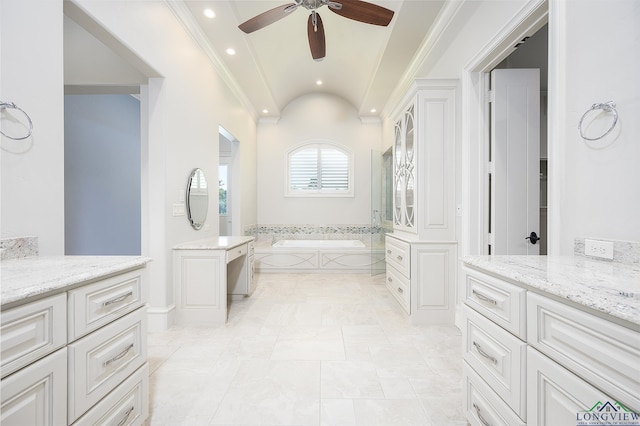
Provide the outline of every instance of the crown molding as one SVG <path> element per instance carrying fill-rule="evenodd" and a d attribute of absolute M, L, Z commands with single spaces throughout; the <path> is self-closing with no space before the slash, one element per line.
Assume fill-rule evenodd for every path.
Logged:
<path fill-rule="evenodd" d="M 389 97 L 382 111 L 381 116 L 388 117 L 397 108 L 399 103 L 411 86 L 416 78 L 416 75 L 420 67 L 441 37 L 451 24 L 461 7 L 467 0 L 450 0 L 445 2 L 432 27 L 420 46 L 416 54 L 403 74 L 391 95 Z"/>
<path fill-rule="evenodd" d="M 186 5 L 183 0 L 164 0 L 164 2 L 173 13 L 188 33 L 198 45 L 213 64 L 214 68 L 225 83 L 240 102 L 249 112 L 257 122 L 259 115 L 244 91 L 221 60 L 208 41 L 207 37 L 198 24 Z"/>

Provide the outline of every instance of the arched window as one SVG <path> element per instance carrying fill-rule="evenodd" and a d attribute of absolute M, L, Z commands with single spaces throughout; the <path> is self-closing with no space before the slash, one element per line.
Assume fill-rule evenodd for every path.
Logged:
<path fill-rule="evenodd" d="M 351 152 L 335 144 L 322 141 L 313 141 L 297 147 L 288 153 L 287 162 L 287 189 L 286 194 L 290 196 L 353 196 L 353 162 Z"/>

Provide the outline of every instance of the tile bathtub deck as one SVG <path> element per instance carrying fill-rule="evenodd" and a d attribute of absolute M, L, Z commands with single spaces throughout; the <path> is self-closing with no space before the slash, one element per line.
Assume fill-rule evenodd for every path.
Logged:
<path fill-rule="evenodd" d="M 148 423 L 152 425 L 237 425 L 355 426 L 466 425 L 462 410 L 463 403 L 461 341 L 460 331 L 452 326 L 412 326 L 384 285 L 384 276 L 372 277 L 366 274 L 263 274 L 255 276 L 259 284 L 252 297 L 231 304 L 226 326 L 204 328 L 176 327 L 161 333 L 150 333 L 148 341 L 150 368 L 150 417 Z"/>

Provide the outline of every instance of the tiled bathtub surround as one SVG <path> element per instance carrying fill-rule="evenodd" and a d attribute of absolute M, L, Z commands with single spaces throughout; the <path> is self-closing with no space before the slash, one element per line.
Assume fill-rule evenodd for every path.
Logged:
<path fill-rule="evenodd" d="M 381 227 L 373 227 L 367 224 L 343 225 L 298 225 L 276 224 L 267 224 L 265 225 L 255 225 L 245 228 L 245 235 L 249 236 L 253 236 L 260 241 L 276 241 L 284 239 L 339 239 L 360 240 L 368 244 L 383 243 L 383 236 L 388 231 Z"/>
<path fill-rule="evenodd" d="M 30 257 L 38 255 L 38 241 L 37 237 L 26 236 L 28 237 L 23 237 L 9 238 L 0 240 L 0 246 L 1 260 L 16 259 Z"/>
<path fill-rule="evenodd" d="M 617 262 L 632 265 L 640 265 L 640 242 L 624 241 L 610 240 L 606 240 L 614 243 L 613 262 Z M 585 255 L 585 237 L 574 238 L 574 254 L 591 258 L 593 258 Z M 590 239 L 599 240 L 599 238 L 587 238 Z M 598 260 L 609 261 L 605 259 L 596 259 Z"/>

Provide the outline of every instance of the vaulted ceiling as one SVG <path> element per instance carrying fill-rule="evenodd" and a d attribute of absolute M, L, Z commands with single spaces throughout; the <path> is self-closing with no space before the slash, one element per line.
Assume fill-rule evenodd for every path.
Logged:
<path fill-rule="evenodd" d="M 316 9 L 323 21 L 326 38 L 326 57 L 321 61 L 314 61 L 311 56 L 307 36 L 307 21 L 311 11 L 300 7 L 286 17 L 248 35 L 238 29 L 238 25 L 263 12 L 294 1 L 216 0 L 182 0 L 172 3 L 177 15 L 191 32 L 209 45 L 260 116 L 278 116 L 290 101 L 307 93 L 321 91 L 341 96 L 354 106 L 362 117 L 377 116 L 417 53 L 442 7 L 445 0 L 372 0 L 374 4 L 392 10 L 394 15 L 389 25 L 385 27 L 367 24 L 340 16 L 329 9 L 326 5 Z M 205 9 L 211 9 L 215 14 L 214 18 L 205 17 Z M 225 53 L 228 48 L 234 49 L 235 55 Z"/>
<path fill-rule="evenodd" d="M 388 26 L 371 25 L 341 16 L 323 5 L 316 10 L 323 21 L 326 38 L 326 57 L 321 61 L 314 61 L 311 55 L 307 35 L 307 21 L 311 11 L 301 7 L 279 20 L 250 34 L 242 32 L 237 25 L 270 9 L 295 2 L 294 0 L 171 0 L 166 3 L 208 55 L 220 73 L 257 117 L 277 118 L 290 102 L 300 96 L 315 92 L 329 93 L 343 98 L 355 107 L 363 119 L 377 117 L 401 83 L 413 79 L 406 71 L 423 59 L 424 46 L 432 27 L 444 10 L 445 0 L 371 0 L 375 4 L 391 10 L 395 13 Z M 74 22 L 72 16 L 65 18 L 65 80 L 68 92 L 79 85 L 86 84 L 82 76 L 101 74 L 100 81 L 115 84 L 119 80 L 135 85 L 138 78 L 144 80 L 144 76 L 136 71 L 126 76 L 119 75 L 114 69 L 130 69 L 121 59 Z M 106 64 L 121 61 L 123 66 L 113 68 Z M 205 15 L 207 8 L 216 15 L 212 18 Z M 229 48 L 235 50 L 233 55 L 226 53 Z M 73 12 L 72 8 L 65 8 L 65 13 Z M 94 66 L 94 70 L 88 72 L 85 68 Z"/>

